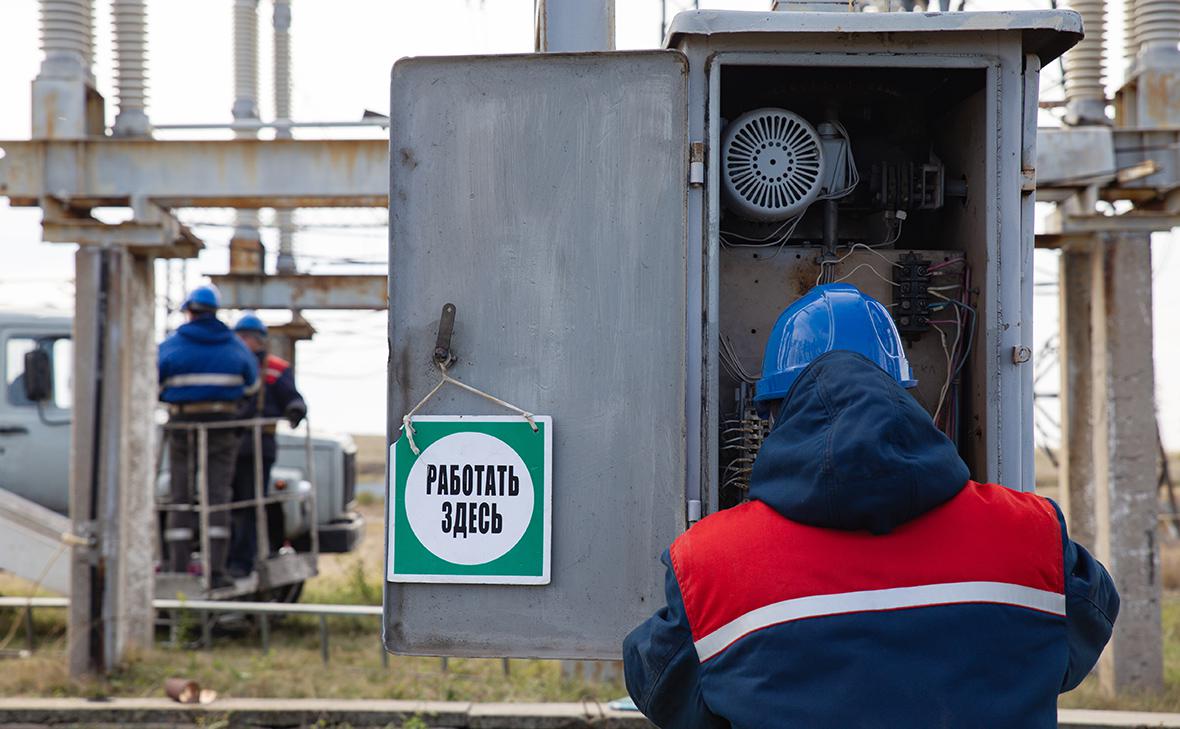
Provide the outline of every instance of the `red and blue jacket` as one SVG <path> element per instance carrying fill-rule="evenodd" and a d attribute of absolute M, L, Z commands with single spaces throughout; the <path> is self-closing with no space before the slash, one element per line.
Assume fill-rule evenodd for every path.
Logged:
<path fill-rule="evenodd" d="M 264 351 L 255 354 L 265 385 L 256 397 L 250 398 L 239 412 L 239 417 L 244 418 L 262 417 L 271 418 L 283 417 L 293 405 L 306 415 L 307 407 L 295 384 L 293 368 L 285 359 Z M 264 460 L 274 461 L 277 454 L 277 444 L 273 426 L 262 431 L 262 450 Z M 238 454 L 239 460 L 253 459 L 254 447 L 253 434 L 249 428 L 243 434 Z"/>
<path fill-rule="evenodd" d="M 969 480 L 966 466 L 918 403 L 879 368 L 857 354 L 836 351 L 819 358 L 798 378 L 756 460 L 748 503 L 707 517 L 678 538 L 664 555 L 667 605 L 625 638 L 624 650 L 626 686 L 641 711 L 661 728 L 900 727 L 1056 727 L 1056 694 L 1072 689 L 1088 674 L 1110 636 L 1120 601 L 1109 574 L 1086 550 L 1069 540 L 1061 513 L 1049 499 Z"/>

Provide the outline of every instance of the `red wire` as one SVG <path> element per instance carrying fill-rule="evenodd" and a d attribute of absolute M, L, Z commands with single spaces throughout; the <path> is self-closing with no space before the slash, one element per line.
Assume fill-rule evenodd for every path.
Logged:
<path fill-rule="evenodd" d="M 965 262 L 966 258 L 957 258 L 959 259 L 954 259 L 937 264 L 928 267 L 928 272 L 932 272 L 961 262 Z"/>

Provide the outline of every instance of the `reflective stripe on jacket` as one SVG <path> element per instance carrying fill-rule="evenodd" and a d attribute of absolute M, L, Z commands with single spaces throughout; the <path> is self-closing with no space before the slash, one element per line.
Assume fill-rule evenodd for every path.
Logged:
<path fill-rule="evenodd" d="M 212 316 L 203 316 L 183 325 L 160 345 L 158 355 L 158 369 L 161 400 L 168 403 L 217 402 L 235 402 L 257 391 L 260 383 L 255 357 L 222 322 Z"/>

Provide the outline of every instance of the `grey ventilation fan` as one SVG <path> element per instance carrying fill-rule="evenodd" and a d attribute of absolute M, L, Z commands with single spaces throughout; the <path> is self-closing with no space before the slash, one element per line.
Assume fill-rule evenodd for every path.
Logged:
<path fill-rule="evenodd" d="M 761 108 L 741 115 L 726 127 L 722 141 L 722 179 L 725 201 L 731 210 L 748 219 L 771 222 L 785 220 L 803 212 L 820 194 L 824 179 L 824 162 L 821 140 L 815 129 L 804 119 L 795 113 L 779 108 Z"/>

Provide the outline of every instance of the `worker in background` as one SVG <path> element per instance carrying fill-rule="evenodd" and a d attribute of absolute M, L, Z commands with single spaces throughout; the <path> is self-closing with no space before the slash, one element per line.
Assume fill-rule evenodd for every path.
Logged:
<path fill-rule="evenodd" d="M 234 332 L 257 360 L 264 377 L 264 385 L 255 396 L 246 402 L 240 417 L 284 418 L 295 428 L 307 415 L 307 407 L 295 384 L 293 369 L 289 362 L 268 352 L 268 329 L 259 317 L 252 313 L 246 313 L 235 323 Z M 255 508 L 234 509 L 229 566 L 231 575 L 244 576 L 253 571 L 258 545 Z M 255 498 L 255 457 L 253 429 L 247 429 L 242 436 L 233 482 L 233 500 L 237 502 Z M 264 495 L 269 491 L 270 473 L 276 459 L 277 449 L 274 425 L 264 425 L 261 434 L 262 485 Z M 267 504 L 268 540 L 272 552 L 282 546 L 284 528 L 281 504 Z"/>
<path fill-rule="evenodd" d="M 972 481 L 954 446 L 904 387 L 916 385 L 888 309 L 847 283 L 818 286 L 782 313 L 770 336 L 755 401 L 775 421 L 754 463 L 748 503 L 706 517 L 680 536 L 664 554 L 667 605 L 624 639 L 626 686 L 640 710 L 662 729 L 697 727 L 980 727 L 1056 727 L 1056 696 L 1075 687 L 1088 674 L 1110 636 L 1120 601 L 1109 574 L 1085 549 L 1069 540 L 1059 507 L 1047 498 Z"/>
<path fill-rule="evenodd" d="M 216 316 L 221 301 L 217 289 L 212 285 L 196 287 L 188 296 L 181 307 L 189 320 L 160 345 L 158 355 L 160 399 L 167 404 L 170 423 L 179 424 L 198 422 L 216 423 L 235 419 L 242 399 L 255 394 L 259 387 L 258 369 L 254 356 Z M 228 504 L 240 437 L 240 429 L 227 427 L 208 427 L 207 432 L 207 461 L 200 466 L 206 475 L 209 505 Z M 198 453 L 198 434 L 196 429 L 170 428 L 168 434 L 172 504 L 193 504 L 196 485 Z M 168 511 L 164 534 L 168 569 L 173 572 L 187 572 L 190 562 L 197 519 L 193 511 Z M 220 509 L 209 513 L 210 577 L 213 588 L 233 585 L 225 570 L 229 539 L 229 514 Z"/>

